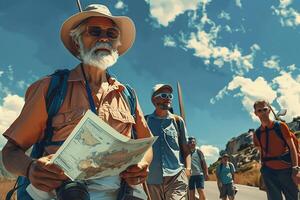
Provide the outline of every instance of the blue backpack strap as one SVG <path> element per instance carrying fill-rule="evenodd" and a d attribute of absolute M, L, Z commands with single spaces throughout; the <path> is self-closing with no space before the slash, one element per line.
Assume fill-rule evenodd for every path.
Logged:
<path fill-rule="evenodd" d="M 256 132 L 254 132 L 257 139 L 262 149 L 261 138 L 261 131 L 259 126 L 255 131 Z"/>
<path fill-rule="evenodd" d="M 284 138 L 281 130 L 281 126 L 279 121 L 275 121 L 274 124 L 274 128 L 273 126 L 274 131 L 276 134 L 285 144 L 286 145 L 288 146 L 285 139 Z"/>
<path fill-rule="evenodd" d="M 44 138 L 39 142 L 33 145 L 33 148 L 30 157 L 34 158 L 38 158 L 42 157 L 44 150 L 45 146 L 52 145 L 62 145 L 63 141 L 56 142 L 52 142 L 53 130 L 52 123 L 52 119 L 56 114 L 61 106 L 63 102 L 67 92 L 67 82 L 70 70 L 65 69 L 63 70 L 58 70 L 51 75 L 51 80 L 48 89 L 46 99 L 45 98 L 48 116 L 46 129 L 45 130 Z M 31 200 L 31 198 L 26 191 L 26 187 L 31 183 L 27 177 L 19 176 L 17 180 L 17 187 L 16 187 L 8 193 L 6 199 L 9 200 L 16 189 L 18 194 L 17 193 L 18 200 Z"/>
<path fill-rule="evenodd" d="M 129 105 L 131 114 L 134 118 L 136 121 L 136 103 L 137 105 L 136 96 L 134 90 L 130 85 L 126 84 L 125 83 L 125 87 L 123 91 L 123 94 L 127 101 Z M 136 131 L 133 126 L 131 136 L 131 138 L 136 139 L 137 137 Z"/>
<path fill-rule="evenodd" d="M 54 73 L 51 76 L 51 80 L 47 94 L 46 101 L 47 111 L 48 115 L 47 126 L 45 132 L 45 134 L 43 140 L 44 146 L 54 145 L 61 146 L 64 141 L 52 142 L 53 133 L 52 120 L 59 110 L 65 98 L 67 91 L 67 86 L 68 86 L 67 82 L 69 75 L 70 71 L 67 69 L 63 69 L 65 70 L 58 70 Z"/>

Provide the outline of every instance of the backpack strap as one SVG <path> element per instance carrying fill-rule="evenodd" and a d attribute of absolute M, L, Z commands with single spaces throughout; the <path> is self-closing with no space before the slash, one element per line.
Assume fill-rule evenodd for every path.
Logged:
<path fill-rule="evenodd" d="M 60 146 L 65 141 L 60 141 L 54 142 L 52 141 L 53 133 L 52 121 L 53 117 L 57 114 L 65 98 L 67 91 L 67 86 L 68 86 L 67 82 L 69 75 L 70 71 L 67 69 L 62 69 L 64 70 L 60 70 L 54 71 L 56 72 L 51 75 L 51 80 L 47 94 L 46 101 L 48 116 L 47 122 L 47 126 L 45 131 L 45 135 L 43 140 L 45 146 L 53 145 Z"/>
<path fill-rule="evenodd" d="M 137 105 L 136 95 L 134 90 L 130 85 L 126 84 L 124 90 L 122 91 L 123 95 L 128 103 L 128 104 L 130 108 L 131 115 L 133 116 L 135 121 L 136 121 L 136 109 Z M 133 139 L 137 139 L 137 134 L 135 129 L 133 125 L 131 135 L 132 140 Z"/>
<path fill-rule="evenodd" d="M 203 153 L 202 152 L 199 148 L 196 149 L 199 159 L 200 159 L 200 163 L 203 171 L 204 173 L 205 168 L 204 167 L 206 164 Z"/>
<path fill-rule="evenodd" d="M 59 146 L 65 141 L 58 141 L 52 142 L 53 133 L 52 120 L 59 110 L 65 98 L 67 91 L 67 82 L 69 75 L 70 71 L 68 69 L 64 69 L 62 70 L 58 70 L 51 74 L 51 80 L 48 89 L 46 99 L 45 98 L 46 103 L 46 107 L 48 115 L 48 118 L 46 124 L 46 128 L 44 132 L 44 137 L 41 141 L 36 143 L 33 147 L 33 149 L 31 155 L 32 158 L 37 158 L 41 157 L 44 151 L 44 147 L 52 145 Z"/>
<path fill-rule="evenodd" d="M 274 124 L 274 128 L 273 126 L 274 131 L 279 138 L 284 142 L 287 147 L 289 147 L 287 144 L 286 140 L 284 138 L 281 130 L 281 126 L 279 121 L 275 121 Z"/>
<path fill-rule="evenodd" d="M 50 75 L 51 79 L 48 89 L 45 101 L 46 102 L 46 106 L 48 117 L 46 124 L 46 128 L 44 132 L 44 137 L 41 141 L 34 144 L 30 157 L 36 159 L 42 157 L 44 152 L 44 148 L 49 145 L 60 145 L 64 142 L 55 142 L 51 141 L 53 136 L 52 119 L 56 114 L 61 106 L 64 100 L 67 90 L 67 82 L 70 72 L 67 68 L 63 70 L 58 70 L 54 72 L 54 73 Z M 7 193 L 6 200 L 10 200 L 14 192 L 17 190 L 18 195 L 18 199 L 29 198 L 25 195 L 27 195 L 26 188 L 30 183 L 29 179 L 27 177 L 19 176 L 16 181 L 14 188 Z"/>

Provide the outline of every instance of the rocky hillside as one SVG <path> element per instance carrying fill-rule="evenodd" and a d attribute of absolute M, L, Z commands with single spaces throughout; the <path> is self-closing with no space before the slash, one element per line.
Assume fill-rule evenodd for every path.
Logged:
<path fill-rule="evenodd" d="M 259 173 L 260 163 L 259 165 L 259 160 L 260 156 L 258 151 L 254 146 L 253 141 L 253 137 L 254 129 L 249 129 L 246 133 L 242 133 L 242 134 L 236 137 L 234 137 L 227 142 L 225 150 L 220 151 L 220 155 L 224 154 L 225 152 L 229 154 L 230 156 L 230 160 L 235 166 L 237 170 L 238 174 L 250 173 L 250 171 L 257 171 L 257 173 Z M 300 117 L 295 117 L 292 122 L 287 123 L 290 129 L 296 134 L 299 139 L 300 137 Z M 213 174 L 218 163 L 218 161 L 214 162 L 211 166 L 210 164 L 209 171 L 212 175 Z M 255 184 L 248 184 L 258 186 L 259 183 Z"/>

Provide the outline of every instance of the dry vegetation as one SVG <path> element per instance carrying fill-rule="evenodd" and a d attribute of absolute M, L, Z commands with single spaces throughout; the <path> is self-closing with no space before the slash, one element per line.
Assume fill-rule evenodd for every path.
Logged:
<path fill-rule="evenodd" d="M 252 162 L 245 165 L 240 169 L 238 171 L 235 175 L 236 183 L 238 184 L 250 186 L 259 187 L 260 185 L 259 178 L 260 180 L 260 165 L 255 161 Z M 216 181 L 216 177 L 214 173 L 209 175 L 209 179 L 213 181 Z"/>
<path fill-rule="evenodd" d="M 15 183 L 15 180 L 12 180 L 0 179 L 0 199 L 3 200 L 4 200 L 8 191 L 12 189 Z M 16 194 L 14 194 L 14 197 L 13 195 L 12 200 L 16 200 Z"/>

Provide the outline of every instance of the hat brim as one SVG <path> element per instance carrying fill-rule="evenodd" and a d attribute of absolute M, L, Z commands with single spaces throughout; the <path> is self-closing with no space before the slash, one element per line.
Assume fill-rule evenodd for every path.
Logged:
<path fill-rule="evenodd" d="M 156 94 L 161 90 L 164 88 L 166 88 L 170 90 L 172 94 L 173 90 L 172 86 L 166 84 L 164 85 L 163 85 L 160 87 L 156 89 L 157 90 L 152 93 L 152 98 L 154 95 L 155 94 Z"/>
<path fill-rule="evenodd" d="M 120 56 L 124 54 L 128 49 L 130 49 L 134 42 L 135 38 L 136 31 L 135 26 L 133 22 L 129 17 L 123 16 L 111 16 L 99 13 L 100 12 L 92 11 L 82 11 L 68 18 L 63 24 L 61 28 L 61 39 L 65 47 L 66 47 L 77 59 L 79 54 L 77 46 L 75 44 L 70 35 L 70 31 L 80 24 L 82 21 L 90 17 L 105 17 L 110 19 L 115 22 L 118 27 L 120 30 L 120 41 L 121 43 L 119 47 L 118 45 L 118 53 Z"/>

